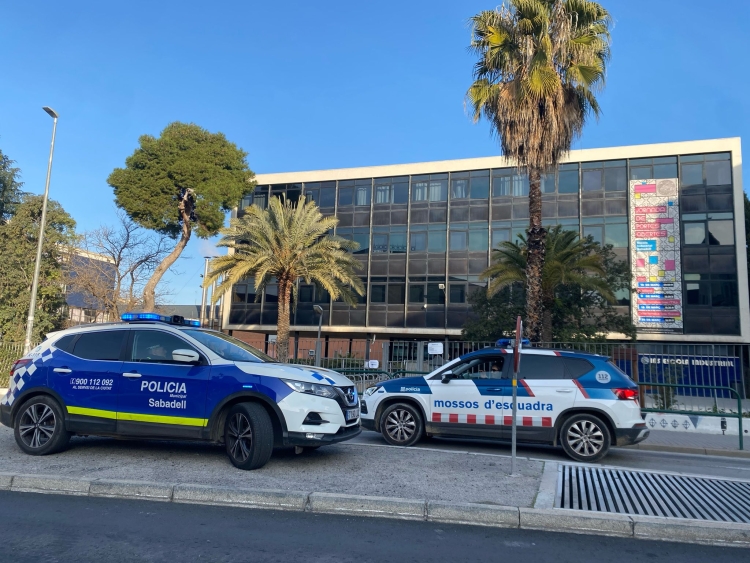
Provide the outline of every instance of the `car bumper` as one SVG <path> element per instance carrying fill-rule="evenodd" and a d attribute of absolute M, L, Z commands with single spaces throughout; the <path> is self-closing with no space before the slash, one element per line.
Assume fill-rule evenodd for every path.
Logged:
<path fill-rule="evenodd" d="M 644 422 L 644 424 L 625 429 L 615 429 L 616 445 L 619 446 L 624 446 L 633 445 L 643 441 L 649 436 L 650 430 L 646 427 Z"/>
<path fill-rule="evenodd" d="M 302 432 L 289 432 L 285 441 L 285 445 L 290 446 L 320 446 L 345 441 L 355 437 L 361 433 L 361 426 L 358 424 L 352 426 L 342 428 L 334 434 L 322 434 L 320 438 L 308 438 L 307 435 L 314 433 Z"/>
<path fill-rule="evenodd" d="M 361 423 L 362 427 L 366 430 L 376 431 L 375 420 L 373 419 L 361 418 Z"/>
<path fill-rule="evenodd" d="M 11 405 L 0 405 L 0 423 L 5 426 L 10 427 L 12 426 L 11 419 Z"/>

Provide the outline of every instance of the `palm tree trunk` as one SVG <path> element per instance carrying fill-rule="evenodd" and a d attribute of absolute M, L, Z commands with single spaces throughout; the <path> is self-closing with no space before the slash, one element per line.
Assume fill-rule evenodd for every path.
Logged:
<path fill-rule="evenodd" d="M 280 277 L 278 281 L 279 296 L 277 325 L 276 357 L 278 362 L 286 363 L 289 358 L 290 305 L 292 282 L 288 279 L 284 277 Z"/>
<path fill-rule="evenodd" d="M 530 185 L 529 198 L 529 205 L 530 221 L 527 236 L 526 297 L 526 332 L 529 339 L 533 342 L 540 342 L 542 337 L 543 311 L 542 272 L 544 261 L 546 231 L 542 226 L 541 174 L 539 170 L 529 169 L 529 181 Z"/>

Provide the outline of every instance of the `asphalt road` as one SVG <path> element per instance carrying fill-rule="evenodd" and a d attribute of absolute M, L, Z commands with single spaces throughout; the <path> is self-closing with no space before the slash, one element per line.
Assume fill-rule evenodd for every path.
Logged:
<path fill-rule="evenodd" d="M 666 471 L 694 475 L 703 475 L 736 479 L 750 480 L 750 459 L 739 458 L 654 452 L 650 451 L 620 448 L 612 448 L 607 456 L 597 464 L 601 465 L 655 471 Z M 506 457 L 511 455 L 510 443 L 495 443 L 479 441 L 452 439 L 434 438 L 423 441 L 412 447 L 458 452 L 460 451 Z M 567 462 L 571 461 L 560 448 L 554 448 L 550 446 L 518 445 L 516 455 L 532 460 Z M 346 443 L 365 445 L 376 447 L 389 447 L 380 434 L 364 430 L 361 435 Z"/>
<path fill-rule="evenodd" d="M 0 492 L 0 561 L 47 563 L 62 562 L 175 561 L 243 562 L 274 561 L 336 562 L 405 561 L 493 561 L 518 559 L 538 563 L 592 562 L 633 563 L 658 561 L 662 563 L 737 562 L 748 555 L 743 548 L 717 547 L 520 530 L 499 529 L 371 518 L 363 518 L 113 499 Z"/>

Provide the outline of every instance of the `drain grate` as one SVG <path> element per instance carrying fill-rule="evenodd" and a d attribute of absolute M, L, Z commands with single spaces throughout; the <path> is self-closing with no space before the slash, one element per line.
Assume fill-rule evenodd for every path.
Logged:
<path fill-rule="evenodd" d="M 698 477 L 693 477 L 607 468 L 569 465 L 560 465 L 559 470 L 555 504 L 556 508 L 592 511 L 730 522 L 750 523 L 750 483 Z"/>

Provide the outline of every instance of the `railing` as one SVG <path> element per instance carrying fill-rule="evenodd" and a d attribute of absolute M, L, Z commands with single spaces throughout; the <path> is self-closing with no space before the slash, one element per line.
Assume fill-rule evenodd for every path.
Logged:
<path fill-rule="evenodd" d="M 744 450 L 743 431 L 743 420 L 742 399 L 737 391 L 731 387 L 688 385 L 682 383 L 676 384 L 654 383 L 639 383 L 641 399 L 641 411 L 647 413 L 666 413 L 684 415 L 692 415 L 727 418 L 734 418 L 738 419 L 739 449 Z M 721 391 L 733 395 L 737 402 L 737 411 L 717 408 L 711 411 L 705 410 L 690 410 L 683 408 L 672 408 L 678 406 L 675 391 L 683 388 L 693 388 L 715 393 Z M 653 406 L 649 407 L 649 401 Z"/>
<path fill-rule="evenodd" d="M 9 382 L 10 370 L 14 362 L 23 356 L 24 343 L 0 343 L 0 388 L 8 388 Z"/>

